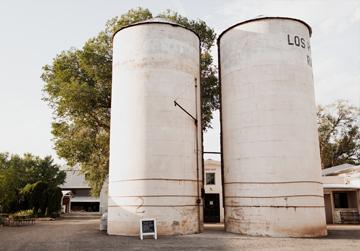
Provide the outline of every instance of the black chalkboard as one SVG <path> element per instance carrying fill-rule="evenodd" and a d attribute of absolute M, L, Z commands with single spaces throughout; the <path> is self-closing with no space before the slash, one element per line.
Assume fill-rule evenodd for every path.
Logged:
<path fill-rule="evenodd" d="M 155 225 L 154 220 L 145 220 L 147 221 L 142 221 L 142 231 L 144 234 L 147 233 L 155 233 Z"/>

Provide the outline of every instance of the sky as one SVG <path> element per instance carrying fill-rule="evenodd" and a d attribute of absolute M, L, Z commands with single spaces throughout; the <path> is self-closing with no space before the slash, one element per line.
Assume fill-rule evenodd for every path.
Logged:
<path fill-rule="evenodd" d="M 125 13 L 132 8 L 142 7 L 150 10 L 154 16 L 169 9 L 191 19 L 201 19 L 219 35 L 222 31 L 235 24 L 260 15 L 297 18 L 304 21 L 312 27 L 313 33 L 311 39 L 315 95 L 317 104 L 327 105 L 339 99 L 349 100 L 353 105 L 360 106 L 360 1 L 354 0 L 333 1 L 329 0 L 313 1 L 215 1 L 179 0 L 169 1 L 73 0 L 20 1 L 16 0 L 0 0 L 0 152 L 7 152 L 21 155 L 28 152 L 41 157 L 52 155 L 58 165 L 66 162 L 58 158 L 53 148 L 51 129 L 52 111 L 42 99 L 42 89 L 45 83 L 40 79 L 43 65 L 51 64 L 56 55 L 73 47 L 81 49 L 89 38 L 95 37 L 105 26 L 107 20 Z M 219 128 L 219 113 L 214 111 L 213 128 L 204 135 L 204 151 L 220 151 Z M 205 155 L 205 159 L 211 158 L 219 161 L 220 155 Z M 211 50 L 217 65 L 217 46 Z"/>

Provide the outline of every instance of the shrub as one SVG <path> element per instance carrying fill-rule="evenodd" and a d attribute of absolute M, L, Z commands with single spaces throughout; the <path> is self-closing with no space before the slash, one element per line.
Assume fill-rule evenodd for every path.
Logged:
<path fill-rule="evenodd" d="M 7 218 L 11 219 L 15 218 L 17 216 L 28 215 L 32 216 L 34 213 L 32 209 L 28 209 L 30 210 L 22 210 L 18 212 L 14 213 L 8 216 L 10 217 Z"/>
<path fill-rule="evenodd" d="M 50 216 L 49 213 L 48 207 L 47 207 L 44 215 L 45 217 L 49 217 Z"/>

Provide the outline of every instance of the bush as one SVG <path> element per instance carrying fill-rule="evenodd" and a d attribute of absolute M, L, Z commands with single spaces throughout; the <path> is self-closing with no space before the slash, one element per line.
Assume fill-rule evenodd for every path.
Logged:
<path fill-rule="evenodd" d="M 37 209 L 37 215 L 41 217 L 43 212 L 45 216 L 51 217 L 52 213 L 58 213 L 61 209 L 61 203 L 62 195 L 61 188 L 57 187 L 51 187 L 46 183 L 39 181 L 35 183 L 26 185 L 22 190 L 22 193 L 25 197 L 25 202 L 21 204 L 28 208 L 32 208 L 35 213 Z"/>
<path fill-rule="evenodd" d="M 30 215 L 30 217 L 34 215 L 34 213 L 32 209 L 28 209 L 30 210 L 22 210 L 18 212 L 14 213 L 8 216 L 10 217 L 7 218 L 11 219 L 15 218 L 15 216 Z"/>

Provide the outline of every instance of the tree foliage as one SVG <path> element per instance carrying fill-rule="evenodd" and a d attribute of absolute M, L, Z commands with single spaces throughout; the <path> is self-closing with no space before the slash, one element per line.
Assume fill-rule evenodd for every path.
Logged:
<path fill-rule="evenodd" d="M 59 157 L 64 158 L 70 166 L 74 166 L 78 163 L 82 164 L 81 173 L 87 173 L 86 179 L 92 188 L 91 196 L 99 196 L 104 181 L 108 173 L 109 163 L 109 148 L 110 126 L 112 67 L 112 35 L 119 29 L 127 25 L 152 18 L 152 14 L 147 8 L 130 9 L 127 13 L 109 20 L 106 24 L 105 30 L 100 32 L 97 36 L 88 40 L 82 49 L 72 48 L 57 55 L 52 64 L 43 67 L 44 72 L 41 77 L 46 83 L 43 89 L 44 99 L 53 110 L 54 118 L 52 129 L 54 147 Z M 215 68 L 210 53 L 210 49 L 214 42 L 216 35 L 213 30 L 208 27 L 204 21 L 198 20 L 190 20 L 168 10 L 160 16 L 192 29 L 200 35 L 202 52 L 201 73 L 202 82 L 201 82 L 203 118 L 203 131 L 211 127 L 212 111 L 219 108 L 218 85 Z"/>
<path fill-rule="evenodd" d="M 60 171 L 58 165 L 54 164 L 51 156 L 47 156 L 43 159 L 28 153 L 21 157 L 18 155 L 9 155 L 9 153 L 0 153 L 0 204 L 3 210 L 9 212 L 13 212 L 22 209 L 30 209 L 27 204 L 28 202 L 25 201 L 21 192 L 26 186 L 30 186 L 40 181 L 48 186 L 44 190 L 48 188 L 54 189 L 59 185 L 64 183 L 66 176 L 65 171 Z M 59 200 L 56 204 L 60 204 Z"/>
<path fill-rule="evenodd" d="M 318 106 L 317 116 L 318 126 L 319 142 L 321 161 L 322 169 L 346 163 L 353 164 L 359 164 L 360 158 L 360 132 L 359 128 L 360 124 L 360 109 L 352 105 L 347 101 L 343 100 L 339 100 L 334 103 L 326 106 Z"/>
<path fill-rule="evenodd" d="M 39 210 L 44 213 L 47 212 L 46 216 L 50 216 L 54 212 L 58 212 L 61 208 L 61 203 L 62 195 L 61 188 L 56 186 L 50 186 L 49 184 L 42 181 L 38 181 L 33 184 L 28 184 L 22 189 L 20 193 L 24 198 L 22 209 L 26 209 L 30 208 L 34 210 L 34 212 L 38 212 Z"/>

